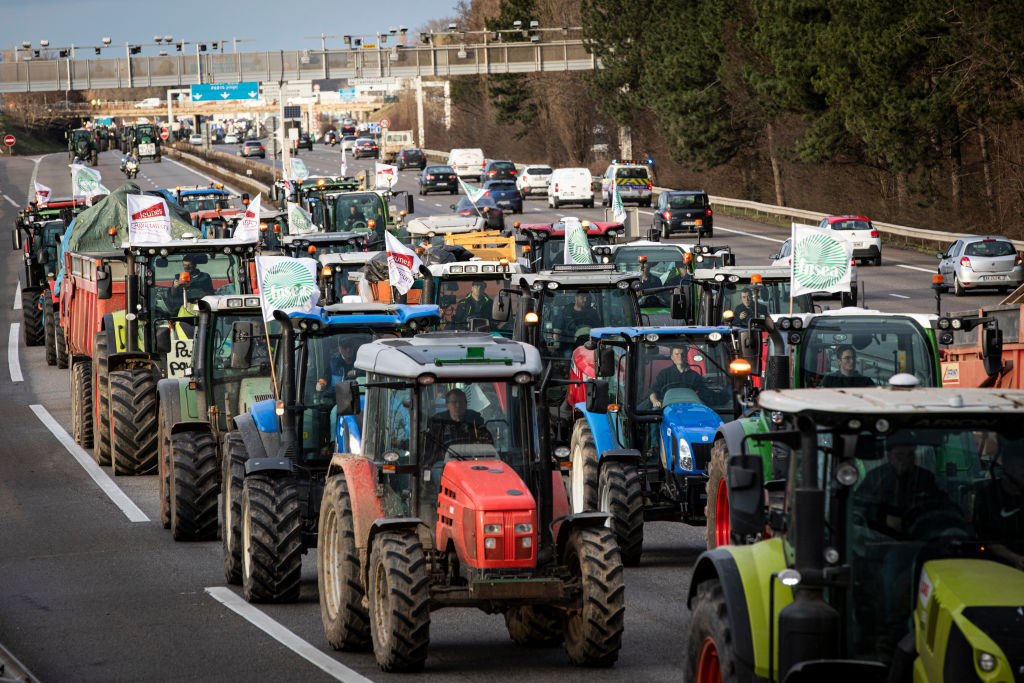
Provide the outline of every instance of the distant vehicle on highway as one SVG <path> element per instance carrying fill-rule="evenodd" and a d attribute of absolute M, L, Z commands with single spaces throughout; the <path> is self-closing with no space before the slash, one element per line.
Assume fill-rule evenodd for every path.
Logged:
<path fill-rule="evenodd" d="M 523 207 L 523 201 L 515 184 L 512 180 L 496 180 L 492 181 L 485 181 L 482 188 L 493 198 L 498 206 L 513 213 L 522 213 Z"/>
<path fill-rule="evenodd" d="M 516 178 L 516 184 L 520 192 L 524 199 L 528 196 L 534 196 L 539 195 L 546 196 L 548 185 L 551 179 L 552 171 L 551 167 L 546 165 L 527 165 Z"/>
<path fill-rule="evenodd" d="M 409 168 L 416 168 L 421 170 L 426 167 L 426 156 L 420 148 L 405 148 L 398 153 L 395 163 L 400 171 Z"/>
<path fill-rule="evenodd" d="M 834 231 L 836 237 L 850 243 L 854 260 L 871 261 L 875 266 L 880 266 L 882 261 L 880 233 L 874 227 L 870 220 L 863 216 L 827 216 L 819 222 L 818 228 Z"/>
<path fill-rule="evenodd" d="M 243 143 L 239 153 L 242 157 L 258 156 L 262 158 L 266 158 L 266 152 L 262 142 L 255 140 L 248 140 Z"/>
<path fill-rule="evenodd" d="M 311 136 L 307 133 L 300 133 L 297 141 L 296 142 L 296 149 L 305 148 L 312 152 L 313 149 L 313 142 Z"/>
<path fill-rule="evenodd" d="M 432 165 L 427 167 L 418 175 L 419 193 L 422 196 L 434 191 L 447 191 L 451 194 L 456 194 L 458 191 L 458 184 L 457 177 L 453 169 L 444 165 Z"/>
<path fill-rule="evenodd" d="M 477 199 L 475 203 L 470 200 L 467 196 L 463 196 L 457 204 L 450 206 L 455 213 L 466 216 L 479 215 L 485 219 L 488 228 L 501 230 L 504 229 L 504 212 L 495 202 L 493 198 L 488 196 L 483 196 Z"/>
<path fill-rule="evenodd" d="M 360 138 L 356 140 L 352 155 L 357 159 L 366 157 L 371 158 L 378 158 L 379 154 L 379 149 L 378 145 L 374 140 L 367 138 Z"/>
<path fill-rule="evenodd" d="M 1014 289 L 1024 282 L 1024 268 L 1021 257 L 1012 241 L 1004 237 L 992 236 L 973 236 L 956 239 L 945 252 L 935 254 L 939 259 L 938 272 L 944 276 L 946 285 L 952 285 L 955 296 L 963 296 L 968 289 L 987 288 L 998 288 L 1005 291 Z"/>
<path fill-rule="evenodd" d="M 134 107 L 139 108 L 149 109 L 159 107 L 162 101 L 160 98 L 157 97 L 153 98 L 147 98 L 139 102 Z"/>
<path fill-rule="evenodd" d="M 666 191 L 659 195 L 656 209 L 653 215 L 652 229 L 664 240 L 677 233 L 686 233 L 709 237 L 713 237 L 713 216 L 707 193 L 703 191 Z"/>
<path fill-rule="evenodd" d="M 195 133 L 190 136 L 188 142 L 193 145 L 203 145 L 203 138 L 201 134 Z"/>
<path fill-rule="evenodd" d="M 502 180 L 515 181 L 517 177 L 517 172 L 514 162 L 507 160 L 490 160 L 485 164 L 483 179 L 487 181 L 494 180 Z"/>
<path fill-rule="evenodd" d="M 230 133 L 225 135 L 223 140 L 224 144 L 238 144 L 239 138 L 237 134 L 233 133 Z"/>
<path fill-rule="evenodd" d="M 343 135 L 341 143 L 344 151 L 349 152 L 353 152 L 357 138 L 357 136 L 353 134 Z"/>

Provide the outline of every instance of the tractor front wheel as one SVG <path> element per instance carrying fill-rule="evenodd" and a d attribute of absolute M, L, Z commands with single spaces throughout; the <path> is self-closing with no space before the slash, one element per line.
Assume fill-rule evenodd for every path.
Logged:
<path fill-rule="evenodd" d="M 38 346 L 44 344 L 45 338 L 42 310 L 40 306 L 40 294 L 36 291 L 27 292 L 23 290 L 21 294 L 22 308 L 22 321 L 25 346 Z"/>
<path fill-rule="evenodd" d="M 207 431 L 185 432 L 170 435 L 170 524 L 173 538 L 178 541 L 202 541 L 215 539 L 217 532 L 217 507 L 219 488 L 219 472 L 217 460 L 217 445 L 213 434 Z"/>
<path fill-rule="evenodd" d="M 96 333 L 94 340 L 93 383 L 95 404 L 93 417 L 94 431 L 94 458 L 98 465 L 111 465 L 110 436 L 109 390 L 109 379 L 107 375 L 107 339 L 103 331 Z"/>
<path fill-rule="evenodd" d="M 559 645 L 564 640 L 564 629 L 565 615 L 563 611 L 555 608 L 543 605 L 525 605 L 507 609 L 504 614 L 506 626 L 511 639 L 519 645 L 530 647 L 551 647 Z"/>
<path fill-rule="evenodd" d="M 624 571 L 617 543 L 611 530 L 604 527 L 580 528 L 574 531 L 567 548 L 565 562 L 571 576 L 579 581 L 581 594 L 578 606 L 568 610 L 564 634 L 566 650 L 572 663 L 578 666 L 609 667 L 616 661 L 621 645 L 624 626 Z"/>
<path fill-rule="evenodd" d="M 705 541 L 708 549 L 730 544 L 730 527 L 729 506 L 726 473 L 728 454 L 725 439 L 718 439 L 713 445 L 707 470 L 709 479 L 706 484 L 706 501 L 705 514 L 706 518 Z"/>
<path fill-rule="evenodd" d="M 69 367 L 69 358 L 64 329 L 61 325 L 56 324 L 55 329 L 55 343 L 56 365 L 59 369 L 65 369 Z"/>
<path fill-rule="evenodd" d="M 84 448 L 92 448 L 94 439 L 93 407 L 92 363 L 88 360 L 83 360 L 75 363 L 72 369 L 72 416 L 74 441 Z"/>
<path fill-rule="evenodd" d="M 723 590 L 718 580 L 710 580 L 699 585 L 697 595 L 693 604 L 685 645 L 686 649 L 686 673 L 684 680 L 700 683 L 720 683 L 724 681 L 747 683 L 753 680 L 752 674 L 739 660 L 735 649 L 734 638 L 730 630 L 729 617 Z"/>
<path fill-rule="evenodd" d="M 355 539 L 352 512 L 352 504 L 344 474 L 338 474 L 328 480 L 325 487 L 318 528 L 317 570 L 321 617 L 328 641 L 334 649 L 364 651 L 372 646 L 369 615 L 364 605 L 365 593 L 360 574 L 360 561 Z"/>
<path fill-rule="evenodd" d="M 301 536 L 301 510 L 297 485 L 293 477 L 282 473 L 256 472 L 245 477 L 242 498 L 241 523 L 243 595 L 248 602 L 293 602 L 298 599 L 300 587 L 302 545 Z"/>
<path fill-rule="evenodd" d="M 115 475 L 140 475 L 153 473 L 156 468 L 158 420 L 158 399 L 155 379 L 149 368 L 141 367 L 112 372 L 108 374 L 110 413 L 111 457 Z"/>
<path fill-rule="evenodd" d="M 370 562 L 368 592 L 373 648 L 378 665 L 384 672 L 414 672 L 422 669 L 426 659 L 429 645 L 430 612 L 429 603 L 429 583 L 426 560 L 416 531 L 380 532 L 374 539 Z"/>
<path fill-rule="evenodd" d="M 605 462 L 601 468 L 599 480 L 599 510 L 610 513 L 609 525 L 616 537 L 620 550 L 622 562 L 625 566 L 637 566 L 641 559 L 644 534 L 643 498 L 639 473 L 636 467 L 625 462 Z"/>
<path fill-rule="evenodd" d="M 578 419 L 574 425 L 570 443 L 571 477 L 571 505 L 574 513 L 598 510 L 598 496 L 599 459 L 591 429 L 584 419 Z"/>
<path fill-rule="evenodd" d="M 224 571 L 227 582 L 231 584 L 242 584 L 241 533 L 241 505 L 245 475 L 245 462 L 249 457 L 240 433 L 235 430 L 226 436 L 223 447 L 224 453 L 221 462 L 221 479 L 222 483 L 221 510 L 222 529 L 221 534 Z"/>

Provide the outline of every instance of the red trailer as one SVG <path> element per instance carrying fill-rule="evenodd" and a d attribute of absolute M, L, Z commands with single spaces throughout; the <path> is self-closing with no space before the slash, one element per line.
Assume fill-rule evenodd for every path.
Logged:
<path fill-rule="evenodd" d="M 1013 388 L 1024 388 L 1024 342 L 1021 337 L 1022 323 L 1024 319 L 1024 306 L 1016 304 L 999 305 L 949 315 L 954 316 L 969 316 L 978 315 L 995 319 L 1001 334 L 1001 365 L 989 368 L 996 371 L 990 374 L 985 368 L 984 353 L 987 343 L 990 349 L 995 342 L 982 325 L 969 331 L 953 330 L 953 343 L 939 349 L 942 371 L 942 386 Z"/>

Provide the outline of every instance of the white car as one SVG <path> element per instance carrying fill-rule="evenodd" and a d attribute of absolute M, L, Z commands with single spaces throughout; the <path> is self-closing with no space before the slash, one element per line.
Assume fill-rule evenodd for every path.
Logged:
<path fill-rule="evenodd" d="M 996 288 L 1008 291 L 1018 287 L 1024 280 L 1024 267 L 1021 256 L 1012 241 L 1004 237 L 994 236 L 973 236 L 960 238 L 953 242 L 945 253 L 935 254 L 939 259 L 938 272 L 944 276 L 946 285 L 952 285 L 955 296 L 963 296 L 969 289 L 984 288 Z"/>
<path fill-rule="evenodd" d="M 543 195 L 547 195 L 547 189 L 551 179 L 552 171 L 551 167 L 546 165 L 526 165 L 516 179 L 516 186 L 523 198 L 528 196 Z"/>
<path fill-rule="evenodd" d="M 864 262 L 871 261 L 873 265 L 880 266 L 882 262 L 880 234 L 867 217 L 847 215 L 848 216 L 827 216 L 819 222 L 818 228 L 833 231 L 836 237 L 850 243 L 853 251 L 853 258 Z"/>
<path fill-rule="evenodd" d="M 589 169 L 580 167 L 574 168 L 560 168 L 553 171 L 547 190 L 548 206 L 553 209 L 557 209 L 568 203 L 578 204 L 584 207 L 593 208 L 594 204 L 593 180 Z"/>
<path fill-rule="evenodd" d="M 849 293 L 841 293 L 840 299 L 843 306 L 852 306 L 856 305 L 859 288 L 858 283 L 858 274 L 856 262 L 856 258 L 851 258 L 851 284 Z M 781 266 L 792 267 L 792 238 L 787 238 L 783 243 L 777 253 L 773 253 L 769 257 L 773 266 Z"/>
<path fill-rule="evenodd" d="M 223 140 L 224 144 L 239 144 L 239 136 L 233 133 L 228 133 L 230 134 L 225 135 Z"/>
<path fill-rule="evenodd" d="M 358 136 L 352 135 L 346 135 L 342 137 L 342 147 L 345 152 L 353 152 L 355 147 L 355 142 Z"/>
<path fill-rule="evenodd" d="M 195 133 L 190 136 L 189 140 L 189 144 L 198 146 L 203 144 L 203 138 L 201 134 Z"/>

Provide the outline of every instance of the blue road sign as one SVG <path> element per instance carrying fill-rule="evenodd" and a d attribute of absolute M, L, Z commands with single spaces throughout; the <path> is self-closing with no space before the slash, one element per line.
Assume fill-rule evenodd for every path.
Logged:
<path fill-rule="evenodd" d="M 248 82 L 191 85 L 191 101 L 196 102 L 222 101 L 233 100 L 254 100 L 259 98 L 259 82 Z"/>

